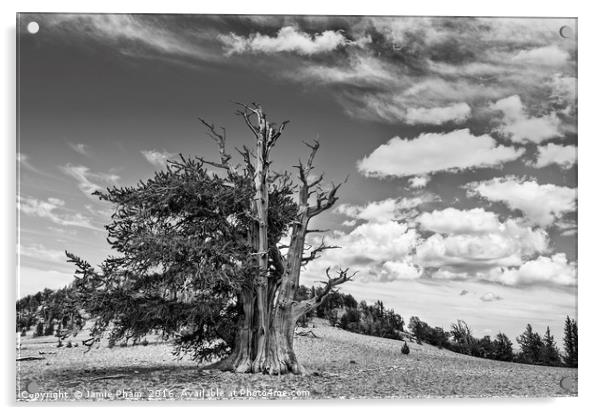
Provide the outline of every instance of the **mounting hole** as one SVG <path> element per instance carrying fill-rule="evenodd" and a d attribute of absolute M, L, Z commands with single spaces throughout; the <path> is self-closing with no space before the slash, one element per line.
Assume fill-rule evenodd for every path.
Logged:
<path fill-rule="evenodd" d="M 27 24 L 27 28 L 28 32 L 32 34 L 36 34 L 39 30 L 39 25 L 37 22 L 33 21 Z"/>
<path fill-rule="evenodd" d="M 571 39 L 574 37 L 574 33 L 573 29 L 569 26 L 565 26 L 567 25 L 563 26 L 562 26 L 559 31 L 560 36 L 566 39 Z"/>

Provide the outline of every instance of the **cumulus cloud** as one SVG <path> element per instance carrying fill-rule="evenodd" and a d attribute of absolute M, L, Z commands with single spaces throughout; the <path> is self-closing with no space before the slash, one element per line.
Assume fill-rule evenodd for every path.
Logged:
<path fill-rule="evenodd" d="M 174 159 L 175 155 L 174 153 L 171 153 L 164 150 L 163 151 L 153 150 L 142 150 L 141 153 L 149 163 L 158 168 L 166 168 L 168 159 Z"/>
<path fill-rule="evenodd" d="M 498 301 L 502 300 L 502 297 L 498 295 L 491 292 L 487 292 L 480 297 L 480 300 L 484 302 L 489 302 Z"/>
<path fill-rule="evenodd" d="M 455 208 L 445 208 L 447 209 L 423 213 L 417 218 L 417 222 L 425 229 L 434 232 L 446 234 L 479 233 L 499 232 L 501 225 L 496 214 L 485 210 L 481 208 L 476 208 L 469 210 L 459 210 Z"/>
<path fill-rule="evenodd" d="M 339 212 L 366 222 L 362 223 L 350 231 L 337 231 L 327 236 L 326 243 L 344 247 L 340 249 L 325 252 L 319 261 L 310 262 L 304 272 L 304 278 L 320 279 L 326 267 L 345 266 L 359 272 L 358 280 L 384 282 L 425 278 L 451 280 L 483 281 L 512 286 L 544 284 L 549 285 L 573 285 L 570 279 L 576 264 L 567 262 L 565 254 L 549 255 L 549 238 L 545 229 L 530 226 L 525 220 L 509 218 L 502 222 L 495 213 L 478 208 L 467 210 L 448 208 L 425 213 L 408 218 L 403 222 L 395 220 L 400 216 L 395 207 L 401 205 L 400 200 L 388 199 L 361 206 L 343 206 Z M 419 202 L 406 203 L 406 208 Z M 468 290 L 463 290 L 460 295 L 468 295 Z M 542 265 L 541 272 L 537 272 L 538 265 Z M 436 232 L 429 236 L 423 232 Z"/>
<path fill-rule="evenodd" d="M 386 222 L 369 222 L 361 224 L 348 233 L 342 232 L 335 232 L 326 238 L 328 244 L 345 247 L 342 249 L 337 249 L 324 252 L 319 261 L 314 261 L 307 265 L 304 275 L 313 276 L 317 279 L 322 279 L 324 270 L 327 266 L 334 267 L 340 266 L 349 267 L 358 273 L 358 279 L 368 281 L 379 281 L 383 282 L 401 279 L 417 279 L 423 274 L 420 266 L 411 262 L 409 255 L 414 249 L 418 241 L 418 235 L 415 229 L 411 229 L 407 224 L 394 221 Z"/>
<path fill-rule="evenodd" d="M 502 123 L 496 130 L 514 142 L 530 142 L 539 143 L 546 140 L 562 136 L 561 127 L 561 121 L 555 113 L 552 113 L 538 117 L 532 117 L 527 114 L 521 99 L 517 94 L 494 102 L 490 108 L 503 114 Z"/>
<path fill-rule="evenodd" d="M 353 45 L 358 46 L 362 46 L 371 41 L 369 37 L 365 37 L 356 41 L 348 40 L 341 31 L 326 30 L 321 33 L 311 34 L 300 31 L 298 27 L 290 26 L 285 26 L 280 29 L 274 37 L 257 33 L 252 34 L 248 37 L 241 36 L 231 33 L 228 35 L 219 35 L 218 38 L 226 47 L 227 54 L 238 54 L 247 52 L 254 53 L 267 53 L 294 52 L 301 55 L 311 55 L 329 52 L 341 47 Z"/>
<path fill-rule="evenodd" d="M 430 181 L 430 177 L 426 175 L 422 175 L 424 176 L 417 176 L 411 177 L 408 181 L 408 183 L 411 188 L 418 189 L 424 188 L 429 181 Z"/>
<path fill-rule="evenodd" d="M 488 181 L 473 182 L 466 185 L 470 196 L 478 195 L 493 202 L 502 202 L 511 209 L 520 210 L 530 222 L 543 227 L 549 226 L 566 213 L 575 211 L 577 194 L 576 189 L 552 184 L 540 184 L 533 180 L 520 179 L 514 176 L 507 176 L 502 178 L 495 178 Z"/>
<path fill-rule="evenodd" d="M 576 262 L 570 262 L 564 253 L 557 253 L 550 257 L 542 256 L 526 262 L 519 267 L 508 269 L 502 269 L 492 273 L 491 280 L 503 283 L 509 285 L 525 285 L 542 284 L 566 286 L 575 286 L 577 283 L 577 267 Z"/>
<path fill-rule="evenodd" d="M 564 146 L 551 143 L 538 147 L 538 152 L 536 161 L 532 164 L 536 167 L 540 168 L 555 164 L 559 165 L 562 169 L 567 169 L 573 166 L 577 161 L 577 147 L 572 145 Z"/>
<path fill-rule="evenodd" d="M 569 287 L 577 285 L 577 264 L 567 260 L 566 254 L 562 253 L 558 253 L 551 256 L 540 256 L 535 259 L 526 261 L 519 265 L 506 267 L 504 266 L 480 270 L 473 272 L 443 268 L 433 273 L 432 278 L 451 280 L 476 280 L 516 287 L 537 285 L 542 286 L 552 286 Z"/>
<path fill-rule="evenodd" d="M 47 219 L 56 224 L 64 226 L 70 226 L 96 230 L 103 230 L 92 224 L 89 218 L 79 213 L 73 213 L 66 209 L 64 200 L 54 198 L 49 198 L 46 200 L 40 200 L 35 198 L 19 196 L 17 206 L 20 212 L 32 216 Z"/>
<path fill-rule="evenodd" d="M 469 105 L 465 103 L 457 103 L 444 107 L 422 108 L 409 108 L 406 113 L 405 120 L 409 125 L 420 124 L 425 124 L 440 125 L 448 122 L 459 123 L 463 122 L 470 116 L 471 110 Z"/>
<path fill-rule="evenodd" d="M 69 164 L 60 168 L 64 173 L 74 178 L 78 183 L 78 188 L 87 196 L 93 198 L 93 193 L 104 189 L 105 188 L 96 182 L 101 182 L 109 184 L 115 184 L 119 180 L 119 176 L 112 174 L 92 172 L 87 166 L 76 166 Z"/>
<path fill-rule="evenodd" d="M 358 161 L 358 168 L 361 173 L 370 177 L 380 177 L 395 176 L 399 177 L 428 174 L 433 172 L 495 166 L 518 158 L 524 153 L 524 149 L 515 149 L 515 147 L 498 145 L 490 135 L 473 136 L 468 129 L 453 130 L 448 133 L 424 133 L 413 139 L 394 137 L 374 150 L 371 154 Z"/>
<path fill-rule="evenodd" d="M 536 231 L 530 231 L 535 233 L 530 241 L 526 242 L 519 240 L 506 233 L 492 233 L 480 235 L 465 235 L 467 234 L 445 236 L 438 234 L 434 234 L 418 246 L 416 250 L 416 262 L 423 267 L 435 268 L 441 271 L 450 271 L 456 273 L 465 272 L 472 275 L 480 271 L 487 271 L 497 267 L 520 266 L 526 254 L 547 249 L 547 236 Z"/>
<path fill-rule="evenodd" d="M 467 210 L 450 208 L 414 215 L 405 215 L 406 210 L 419 205 L 420 199 L 388 199 L 359 206 L 342 205 L 338 212 L 365 222 L 349 232 L 337 231 L 328 237 L 328 243 L 345 248 L 325 252 L 318 262 L 308 264 L 307 274 L 317 275 L 327 266 L 335 267 L 343 264 L 359 271 L 360 279 L 383 282 L 404 279 L 414 279 L 428 277 L 435 279 L 445 279 L 484 280 L 503 283 L 493 275 L 495 270 L 516 268 L 535 255 L 542 255 L 549 251 L 549 237 L 544 229 L 531 227 L 523 221 L 510 218 L 502 222 L 495 213 L 478 208 Z M 436 232 L 426 238 L 424 232 Z M 399 222 L 400 217 L 406 221 Z M 400 205 L 407 209 L 399 209 Z"/>
<path fill-rule="evenodd" d="M 434 269 L 430 277 L 441 279 L 484 279 L 490 271 L 503 267 L 520 266 L 525 259 L 548 251 L 548 236 L 544 229 L 530 227 L 522 221 L 510 218 L 502 223 L 496 214 L 479 208 L 468 210 L 460 210 L 453 208 L 448 208 L 422 214 L 416 218 L 419 230 L 435 233 L 417 245 L 414 261 L 424 268 Z"/>
<path fill-rule="evenodd" d="M 388 222 L 394 220 L 399 220 L 408 217 L 408 212 L 424 204 L 437 200 L 433 195 L 427 193 L 423 195 L 410 198 L 391 198 L 379 201 L 370 202 L 364 205 L 357 205 L 343 204 L 337 207 L 336 212 L 340 213 L 357 220 L 358 219 L 373 222 Z"/>

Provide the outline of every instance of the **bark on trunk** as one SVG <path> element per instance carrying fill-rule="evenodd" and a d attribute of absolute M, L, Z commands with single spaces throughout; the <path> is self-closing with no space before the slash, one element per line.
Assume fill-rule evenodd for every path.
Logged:
<path fill-rule="evenodd" d="M 319 297 L 299 303 L 294 301 L 302 265 L 315 258 L 318 253 L 331 247 L 323 245 L 313 251 L 309 259 L 304 256 L 306 236 L 310 219 L 332 206 L 337 199 L 336 193 L 339 186 L 335 186 L 327 193 L 320 188 L 321 176 L 312 182 L 308 181 L 315 155 L 319 147 L 319 143 L 307 144 L 312 149 L 306 164 L 299 162 L 299 208 L 296 221 L 291 225 L 292 235 L 286 260 L 278 260 L 279 269 L 270 271 L 269 254 L 279 248 L 269 245 L 268 234 L 268 179 L 270 163 L 269 156 L 270 151 L 286 126 L 284 121 L 276 131 L 258 105 L 247 106 L 240 104 L 243 108 L 240 114 L 256 137 L 255 163 L 253 164 L 248 150 L 242 153 L 246 163 L 247 174 L 254 179 L 255 195 L 250 207 L 256 220 L 249 234 L 249 239 L 255 251 L 257 272 L 253 285 L 239 296 L 243 311 L 239 325 L 234 349 L 229 357 L 212 367 L 243 372 L 278 374 L 292 373 L 297 374 L 304 372 L 296 357 L 293 346 L 295 325 L 300 317 L 319 305 L 333 286 L 348 280 L 346 276 L 335 280 L 329 280 L 324 293 Z M 224 150 L 225 135 L 218 134 L 212 124 L 205 123 L 220 147 L 222 165 L 233 171 L 228 162 L 231 157 Z M 313 193 L 316 202 L 310 206 L 309 199 Z"/>

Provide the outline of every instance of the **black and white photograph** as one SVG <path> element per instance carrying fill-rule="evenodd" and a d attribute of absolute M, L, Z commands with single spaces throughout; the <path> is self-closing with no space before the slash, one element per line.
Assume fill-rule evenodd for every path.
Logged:
<path fill-rule="evenodd" d="M 575 397 L 578 393 L 577 105 L 578 22 L 576 17 L 483 17 L 343 15 L 48 13 L 16 14 L 16 212 L 17 230 L 16 321 L 16 401 L 21 404 L 233 400 L 305 400 L 443 398 L 528 398 Z"/>

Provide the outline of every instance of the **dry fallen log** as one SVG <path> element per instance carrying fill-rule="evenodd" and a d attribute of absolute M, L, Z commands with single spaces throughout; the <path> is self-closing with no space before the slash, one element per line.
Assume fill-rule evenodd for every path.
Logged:
<path fill-rule="evenodd" d="M 17 356 L 16 361 L 28 361 L 39 360 L 43 360 L 47 359 L 45 357 L 31 356 L 26 356 L 22 357 L 18 357 Z"/>
<path fill-rule="evenodd" d="M 309 331 L 299 331 L 294 334 L 297 334 L 299 336 L 304 336 L 308 337 L 319 338 L 312 330 L 307 330 Z"/>

